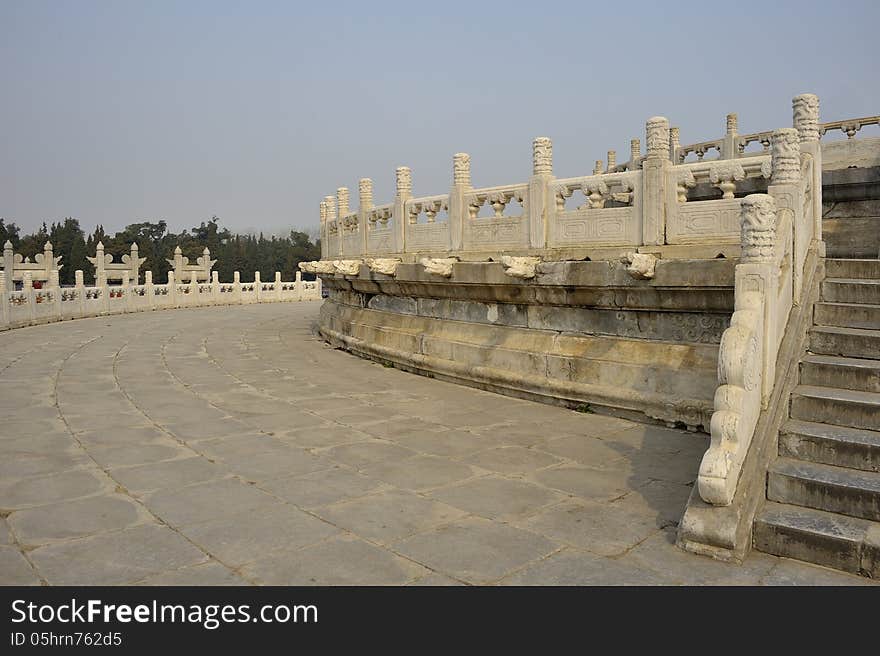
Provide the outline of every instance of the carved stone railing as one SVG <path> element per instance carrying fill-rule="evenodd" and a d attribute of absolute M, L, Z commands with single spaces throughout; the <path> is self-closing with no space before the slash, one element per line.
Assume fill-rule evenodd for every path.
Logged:
<path fill-rule="evenodd" d="M 729 114 L 722 138 L 681 146 L 679 130 L 661 116 L 646 122 L 646 153 L 642 153 L 639 139 L 632 139 L 629 160 L 618 165 L 616 152 L 609 150 L 606 162 L 598 160 L 591 175 L 557 179 L 553 174 L 551 139 L 542 136 L 532 142 L 533 172 L 527 182 L 484 188 L 472 187 L 470 155 L 459 153 L 453 157 L 453 184 L 448 194 L 412 197 L 412 174 L 408 167 L 397 168 L 397 192 L 394 202 L 374 207 L 370 179 L 359 181 L 360 201 L 357 211 L 349 208 L 348 189 L 342 187 L 321 202 L 322 260 L 345 260 L 393 257 L 414 262 L 425 256 L 441 258 L 466 254 L 465 259 L 496 259 L 504 254 L 552 258 L 551 249 L 636 249 L 644 247 L 658 254 L 663 246 L 720 245 L 735 256 L 740 237 L 740 199 L 748 194 L 766 192 L 771 177 L 770 152 L 771 132 L 739 135 L 737 114 Z M 815 142 L 828 130 L 842 130 L 851 137 L 862 127 L 878 123 L 878 116 L 816 125 L 810 129 Z M 817 107 L 804 100 L 809 94 L 799 97 L 796 113 L 817 113 Z M 755 142 L 763 147 L 758 152 L 748 149 Z M 814 170 L 815 185 L 820 171 Z M 620 257 L 612 251 L 607 257 Z"/>
<path fill-rule="evenodd" d="M 24 272 L 21 290 L 7 289 L 5 272 L 0 272 L 0 330 L 63 320 L 171 308 L 314 300 L 322 298 L 321 281 L 303 281 L 298 271 L 293 282 L 282 282 L 280 273 L 276 272 L 274 281 L 261 283 L 259 272 L 255 272 L 255 283 L 242 283 L 236 271 L 232 283 L 220 283 L 216 270 L 207 282 L 198 280 L 198 272 L 192 271 L 190 282 L 177 282 L 173 271 L 168 273 L 168 283 L 154 285 L 152 271 L 146 271 L 144 284 L 131 284 L 124 271 L 121 285 L 108 285 L 106 279 L 93 286 L 84 286 L 83 271 L 76 270 L 74 287 L 59 287 L 57 269 L 49 276 L 48 284 L 41 289 L 34 289 L 31 272 Z"/>
<path fill-rule="evenodd" d="M 773 389 L 778 354 L 792 307 L 801 303 L 804 297 L 803 278 L 810 272 L 805 270 L 809 250 L 821 251 L 821 187 L 818 181 L 821 169 L 818 123 L 818 98 L 809 94 L 794 98 L 794 127 L 774 131 L 771 136 L 770 183 L 767 194 L 752 194 L 739 201 L 741 210 L 741 257 L 735 273 L 735 305 L 730 327 L 723 334 L 719 355 L 719 386 L 715 394 L 710 445 L 702 460 L 698 480 L 698 492 L 708 504 L 724 506 L 733 501 L 743 463 L 750 447 L 761 412 L 766 408 Z"/>

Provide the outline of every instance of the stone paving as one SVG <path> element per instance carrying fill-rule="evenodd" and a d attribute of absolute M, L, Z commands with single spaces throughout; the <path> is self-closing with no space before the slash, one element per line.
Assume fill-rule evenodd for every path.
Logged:
<path fill-rule="evenodd" d="M 326 346 L 312 332 L 319 302 L 166 311 L 81 320 L 0 333 L 0 584 L 146 584 L 401 585 L 514 584 L 871 584 L 866 579 L 756 553 L 741 567 L 679 552 L 673 545 L 674 533 L 706 446 L 705 436 L 513 399 L 383 367 Z"/>

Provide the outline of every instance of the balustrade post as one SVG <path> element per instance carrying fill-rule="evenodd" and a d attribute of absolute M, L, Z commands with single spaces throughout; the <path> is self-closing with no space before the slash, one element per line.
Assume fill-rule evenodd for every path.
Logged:
<path fill-rule="evenodd" d="M 215 305 L 220 303 L 221 299 L 221 295 L 219 277 L 219 271 L 212 271 L 211 276 L 211 291 L 212 301 Z"/>
<path fill-rule="evenodd" d="M 132 304 L 130 284 L 129 283 L 129 271 L 125 270 L 121 272 L 121 291 L 123 299 L 123 312 L 131 312 L 135 310 Z"/>
<path fill-rule="evenodd" d="M 349 190 L 345 187 L 339 187 L 337 191 L 338 217 L 337 223 L 338 223 L 341 237 L 340 242 L 340 253 L 346 256 L 357 255 L 358 253 L 350 246 L 346 245 L 345 240 L 346 228 L 345 221 L 347 216 L 350 212 L 349 201 Z"/>
<path fill-rule="evenodd" d="M 30 324 L 34 323 L 36 318 L 35 299 L 35 293 L 33 287 L 32 276 L 31 272 L 24 272 L 22 276 L 22 290 L 26 297 L 26 301 L 28 308 L 28 323 Z"/>
<path fill-rule="evenodd" d="M 635 138 L 630 140 L 630 163 L 629 170 L 635 171 L 641 167 L 641 152 L 640 139 Z"/>
<path fill-rule="evenodd" d="M 6 285 L 7 273 L 5 269 L 0 272 L 0 328 L 8 328 L 9 324 L 9 299 Z"/>
<path fill-rule="evenodd" d="M 233 276 L 233 298 L 237 304 L 242 304 L 242 294 L 240 278 L 240 271 L 234 271 Z"/>
<path fill-rule="evenodd" d="M 324 200 L 328 227 L 328 236 L 331 228 L 336 236 L 336 245 L 335 249 L 330 249 L 328 244 L 328 257 L 340 256 L 342 252 L 342 240 L 343 232 L 341 228 L 341 220 L 337 220 L 336 203 L 335 196 L 327 195 Z"/>
<path fill-rule="evenodd" d="M 472 189 L 470 161 L 470 155 L 466 153 L 456 153 L 453 157 L 453 185 L 450 192 L 448 213 L 449 221 L 449 240 L 448 249 L 453 252 L 462 250 L 463 244 L 466 217 L 469 217 L 465 201 L 465 194 Z"/>
<path fill-rule="evenodd" d="M 392 219 L 394 227 L 394 250 L 398 253 L 404 253 L 406 250 L 406 227 L 408 223 L 408 218 L 406 215 L 406 203 L 412 196 L 412 177 L 411 168 L 404 166 L 396 167 L 396 192 L 393 210 Z"/>
<path fill-rule="evenodd" d="M 4 245 L 3 252 L 3 264 L 5 276 L 5 283 L 1 290 L 3 291 L 10 292 L 14 290 L 14 253 L 13 246 L 10 240 L 7 240 Z"/>
<path fill-rule="evenodd" d="M 670 156 L 669 122 L 665 117 L 651 117 L 646 124 L 647 155 L 642 163 L 643 174 L 642 213 L 642 244 L 647 245 L 662 245 L 665 240 L 665 209 L 667 178 L 671 167 Z"/>
<path fill-rule="evenodd" d="M 77 317 L 83 317 L 85 314 L 85 298 L 84 275 L 82 270 L 75 270 L 75 300 L 77 312 L 72 316 Z"/>
<path fill-rule="evenodd" d="M 281 273 L 278 271 L 276 271 L 274 281 L 274 294 L 276 301 L 282 300 L 282 284 Z"/>
<path fill-rule="evenodd" d="M 298 269 L 295 273 L 295 278 L 294 285 L 296 293 L 296 301 L 303 301 L 303 296 L 302 273 Z"/>
<path fill-rule="evenodd" d="M 169 301 L 170 307 L 177 307 L 177 288 L 174 271 L 169 271 L 168 273 L 167 282 Z"/>
<path fill-rule="evenodd" d="M 822 257 L 825 253 L 825 247 L 822 234 L 822 152 L 820 143 L 819 124 L 819 98 L 814 94 L 807 93 L 796 96 L 793 100 L 793 124 L 798 133 L 800 145 L 800 153 L 805 157 L 811 158 L 813 170 L 811 184 L 812 208 L 812 233 L 811 248 L 818 248 Z"/>
<path fill-rule="evenodd" d="M 254 274 L 254 290 L 257 302 L 260 302 L 262 298 L 262 283 L 260 277 L 260 272 L 258 269 Z"/>
<path fill-rule="evenodd" d="M 552 168 L 552 140 L 547 137 L 538 137 L 533 140 L 532 148 L 533 160 L 533 173 L 529 180 L 528 200 L 529 239 L 531 248 L 545 248 L 550 238 L 550 226 L 555 222 L 556 210 L 555 199 L 551 191 L 552 183 L 555 179 Z"/>
<path fill-rule="evenodd" d="M 49 277 L 47 286 L 47 290 L 51 298 L 52 309 L 52 313 L 55 319 L 60 321 L 62 319 L 61 306 L 59 273 L 58 269 L 54 269 L 49 272 Z"/>
<path fill-rule="evenodd" d="M 321 250 L 321 259 L 324 259 L 328 257 L 327 230 L 327 214 L 326 201 L 322 200 L 320 203 L 320 228 Z"/>
<path fill-rule="evenodd" d="M 675 165 L 680 163 L 680 127 L 670 127 L 670 158 L 674 166 Z"/>
<path fill-rule="evenodd" d="M 361 178 L 358 187 L 359 197 L 358 220 L 361 237 L 361 254 L 366 255 L 369 251 L 369 228 L 368 213 L 374 208 L 373 199 L 373 184 L 371 179 L 367 178 Z"/>
<path fill-rule="evenodd" d="M 767 193 L 774 198 L 777 210 L 779 225 L 785 225 L 784 220 L 788 218 L 793 236 L 792 256 L 789 264 L 792 271 L 792 285 L 791 296 L 794 303 L 799 305 L 802 292 L 803 267 L 808 249 L 811 241 L 812 225 L 804 226 L 804 205 L 801 193 L 801 158 L 798 131 L 794 128 L 783 128 L 773 132 L 771 136 L 771 178 Z"/>
<path fill-rule="evenodd" d="M 155 308 L 155 292 L 153 280 L 153 275 L 151 270 L 146 270 L 144 276 L 144 295 L 149 299 L 147 304 L 151 310 Z"/>
<path fill-rule="evenodd" d="M 721 159 L 733 159 L 739 156 L 737 145 L 738 127 L 738 117 L 736 113 L 729 113 L 726 118 L 726 130 L 725 135 L 722 141 L 722 146 Z"/>

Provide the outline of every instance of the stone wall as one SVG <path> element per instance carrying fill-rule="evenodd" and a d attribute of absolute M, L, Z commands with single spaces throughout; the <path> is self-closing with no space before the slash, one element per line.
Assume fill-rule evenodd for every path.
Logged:
<path fill-rule="evenodd" d="M 657 261 L 653 279 L 635 279 L 624 262 L 557 262 L 540 264 L 531 279 L 516 278 L 502 263 L 456 263 L 448 277 L 427 272 L 423 264 L 400 264 L 391 276 L 361 265 L 355 275 L 324 275 L 329 297 L 321 310 L 320 333 L 334 345 L 415 372 L 535 400 L 707 430 L 716 378 L 718 345 L 732 313 L 734 261 L 724 259 L 697 261 Z"/>

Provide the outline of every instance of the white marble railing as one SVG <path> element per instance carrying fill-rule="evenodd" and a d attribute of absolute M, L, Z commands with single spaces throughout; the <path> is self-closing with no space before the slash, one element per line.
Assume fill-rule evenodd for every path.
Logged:
<path fill-rule="evenodd" d="M 418 197 L 412 195 L 412 174 L 407 166 L 397 169 L 397 192 L 394 202 L 374 207 L 371 181 L 363 178 L 359 185 L 361 196 L 357 211 L 349 208 L 349 190 L 343 187 L 321 202 L 322 260 L 345 260 L 406 255 L 444 257 L 464 253 L 493 256 L 503 254 L 536 255 L 553 248 L 645 247 L 703 244 L 739 244 L 740 234 L 740 198 L 748 193 L 766 190 L 771 175 L 770 160 L 771 132 L 739 135 L 736 114 L 729 114 L 724 137 L 689 145 L 679 144 L 679 130 L 661 116 L 646 122 L 646 153 L 642 154 L 639 139 L 632 139 L 629 160 L 618 165 L 615 151 L 609 151 L 607 164 L 597 160 L 592 175 L 560 179 L 553 176 L 551 139 L 540 137 L 533 141 L 533 170 L 528 182 L 487 188 L 474 188 L 471 184 L 470 156 L 461 152 L 453 157 L 453 186 L 448 194 Z M 873 117 L 818 124 L 818 99 L 807 108 L 802 99 L 816 97 L 806 93 L 794 100 L 794 127 L 803 122 L 806 111 L 820 138 L 828 130 L 841 130 L 851 137 L 863 126 L 877 124 L 880 118 Z M 755 142 L 762 148 L 755 152 L 748 149 Z"/>
<path fill-rule="evenodd" d="M 741 257 L 735 271 L 735 308 L 730 327 L 723 333 L 719 354 L 719 386 L 716 391 L 710 428 L 711 436 L 710 446 L 702 460 L 698 480 L 699 493 L 703 500 L 714 505 L 729 505 L 733 500 L 744 461 L 752 441 L 761 411 L 766 408 L 773 389 L 777 359 L 791 309 L 802 302 L 807 291 L 803 287 L 809 251 L 821 252 L 821 155 L 817 111 L 799 112 L 799 103 L 818 107 L 816 96 L 804 95 L 795 99 L 795 128 L 777 130 L 771 134 L 771 172 L 768 193 L 750 195 L 739 201 L 741 216 Z"/>
<path fill-rule="evenodd" d="M 294 282 L 282 282 L 280 273 L 276 273 L 274 281 L 262 282 L 257 271 L 254 283 L 242 283 L 237 272 L 232 283 L 220 283 L 215 271 L 210 282 L 199 282 L 195 280 L 185 283 L 176 282 L 172 271 L 168 273 L 169 281 L 165 284 L 153 284 L 151 271 L 145 272 L 146 284 L 132 285 L 124 277 L 122 284 L 111 286 L 105 283 L 94 286 L 84 286 L 82 271 L 76 271 L 76 286 L 60 287 L 57 283 L 57 272 L 50 277 L 49 284 L 40 289 L 35 289 L 30 275 L 25 272 L 22 290 L 6 292 L 4 281 L 0 281 L 0 330 L 71 319 L 163 309 L 274 302 L 317 300 L 321 298 L 321 281 L 303 281 L 298 271 Z"/>

